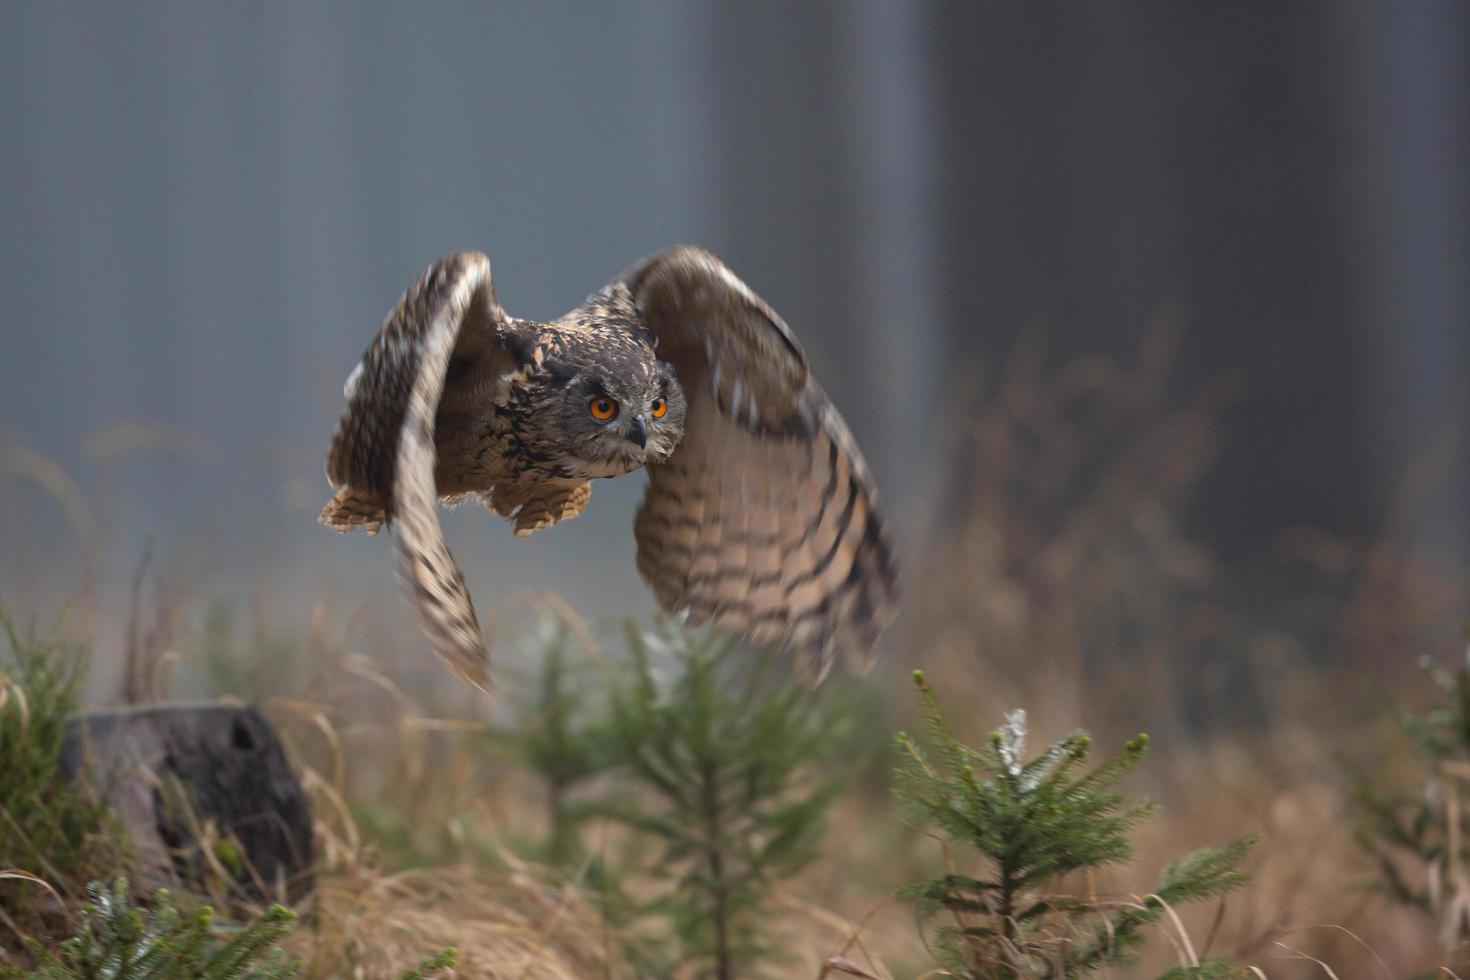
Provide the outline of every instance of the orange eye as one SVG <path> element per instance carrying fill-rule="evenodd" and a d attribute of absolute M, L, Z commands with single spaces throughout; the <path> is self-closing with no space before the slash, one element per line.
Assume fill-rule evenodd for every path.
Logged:
<path fill-rule="evenodd" d="M 592 399 L 589 403 L 589 411 L 593 418 L 603 422 L 613 419 L 617 414 L 618 409 L 616 403 L 610 398 L 606 396 L 600 396 Z"/>
<path fill-rule="evenodd" d="M 654 400 L 651 406 L 650 413 L 654 418 L 661 418 L 666 414 L 668 407 L 667 400 L 661 397 Z"/>

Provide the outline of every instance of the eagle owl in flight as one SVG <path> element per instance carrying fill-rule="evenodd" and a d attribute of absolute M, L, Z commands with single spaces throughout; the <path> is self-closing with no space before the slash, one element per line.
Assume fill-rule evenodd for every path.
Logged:
<path fill-rule="evenodd" d="M 389 315 L 345 386 L 347 409 L 331 439 L 325 470 L 336 491 L 320 520 L 339 531 L 394 526 L 403 576 L 431 645 L 457 676 L 489 691 L 488 655 L 464 579 L 443 537 L 436 504 L 473 495 L 524 535 L 580 514 L 590 498 L 591 480 L 647 469 L 650 479 L 634 524 L 638 569 L 663 609 L 797 651 L 807 675 L 820 681 L 838 654 L 864 666 L 894 608 L 897 587 L 893 555 L 871 475 L 841 416 L 812 376 L 802 349 L 784 321 L 713 255 L 688 246 L 649 256 L 555 322 L 541 323 L 508 316 L 497 301 L 486 255 L 461 251 L 429 266 Z"/>

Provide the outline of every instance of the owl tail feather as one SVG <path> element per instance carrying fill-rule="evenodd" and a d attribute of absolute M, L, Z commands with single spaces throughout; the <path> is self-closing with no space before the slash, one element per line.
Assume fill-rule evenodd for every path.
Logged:
<path fill-rule="evenodd" d="M 373 493 L 344 485 L 326 505 L 319 516 L 320 522 L 345 534 L 362 526 L 370 536 L 377 534 L 386 518 L 384 505 L 380 497 Z"/>

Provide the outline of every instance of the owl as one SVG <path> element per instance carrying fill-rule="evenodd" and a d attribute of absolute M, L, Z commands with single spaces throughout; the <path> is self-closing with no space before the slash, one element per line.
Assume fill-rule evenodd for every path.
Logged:
<path fill-rule="evenodd" d="M 524 536 L 580 514 L 590 499 L 591 481 L 646 470 L 649 482 L 634 522 L 637 568 L 661 607 L 695 625 L 710 621 L 763 645 L 791 648 L 808 679 L 820 682 L 838 656 L 865 668 L 896 603 L 895 560 L 872 477 L 844 421 L 811 374 L 801 346 L 783 320 L 711 253 L 680 246 L 642 260 L 560 319 L 546 323 L 510 317 L 497 302 L 488 259 L 480 252 L 459 252 L 431 265 L 400 299 L 344 386 L 348 406 L 331 439 L 325 470 L 335 491 L 320 520 L 337 531 L 394 529 L 402 577 L 432 648 L 457 676 L 488 692 L 489 658 L 464 578 L 444 539 L 436 511 L 439 503 L 476 499 Z"/>

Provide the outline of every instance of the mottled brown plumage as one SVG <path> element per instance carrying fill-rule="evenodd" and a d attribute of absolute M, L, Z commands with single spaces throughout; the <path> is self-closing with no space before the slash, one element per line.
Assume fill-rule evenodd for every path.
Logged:
<path fill-rule="evenodd" d="M 437 521 L 437 502 L 474 494 L 524 535 L 580 513 L 590 496 L 590 480 L 647 468 L 651 480 L 635 522 L 637 566 L 663 609 L 799 650 L 808 675 L 819 681 L 840 652 L 864 667 L 892 613 L 897 588 L 894 564 L 871 476 L 844 422 L 809 372 L 801 347 L 781 319 L 711 254 L 684 246 L 647 258 L 553 324 L 510 318 L 497 303 L 484 254 L 460 252 L 430 266 L 391 313 L 345 388 L 349 404 L 327 453 L 327 475 L 338 491 L 321 514 L 337 530 L 395 526 L 403 574 L 432 645 L 457 675 L 488 691 L 488 658 L 468 592 Z"/>

